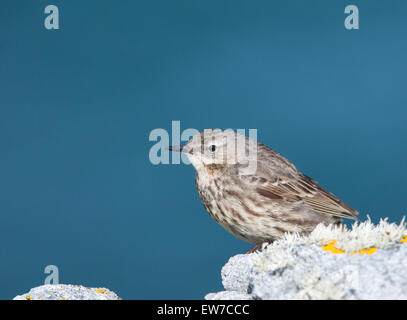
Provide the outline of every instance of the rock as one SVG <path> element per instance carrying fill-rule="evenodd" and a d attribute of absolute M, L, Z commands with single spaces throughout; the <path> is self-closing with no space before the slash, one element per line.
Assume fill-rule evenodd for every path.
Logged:
<path fill-rule="evenodd" d="M 90 288 L 82 286 L 77 285 L 55 284 L 48 285 L 44 285 L 37 287 L 31 289 L 28 293 L 21 295 L 16 296 L 13 300 L 122 300 L 113 292 L 108 289 L 104 288 Z"/>
<path fill-rule="evenodd" d="M 222 292 L 214 293 L 210 293 L 205 296 L 206 301 L 207 300 L 252 300 L 252 299 L 251 295 L 244 293 L 236 291 L 220 291 Z"/>
<path fill-rule="evenodd" d="M 250 299 L 407 299 L 407 230 L 403 220 L 400 225 L 389 223 L 385 219 L 375 226 L 369 220 L 363 223 L 356 223 L 351 228 L 319 225 L 309 236 L 300 236 L 296 234 L 289 234 L 284 238 L 255 253 L 231 257 L 221 271 L 222 281 L 225 291 L 207 294 L 204 299 L 211 300 Z"/>

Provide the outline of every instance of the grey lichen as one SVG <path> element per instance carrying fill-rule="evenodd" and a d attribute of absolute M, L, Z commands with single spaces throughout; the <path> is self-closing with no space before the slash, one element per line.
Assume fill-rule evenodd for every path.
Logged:
<path fill-rule="evenodd" d="M 240 295 L 246 298 L 255 299 L 407 299 L 407 243 L 407 230 L 403 219 L 400 224 L 389 223 L 386 218 L 375 225 L 369 219 L 365 222 L 354 224 L 351 228 L 319 225 L 309 236 L 301 236 L 297 234 L 290 234 L 257 252 L 249 255 L 239 255 L 232 257 L 222 270 L 222 280 L 225 290 L 220 293 L 207 295 L 205 299 L 235 299 Z"/>
<path fill-rule="evenodd" d="M 77 285 L 55 284 L 50 284 L 33 288 L 27 293 L 20 295 L 16 296 L 13 300 L 122 300 L 117 294 L 110 290 L 105 288 L 91 288 Z"/>

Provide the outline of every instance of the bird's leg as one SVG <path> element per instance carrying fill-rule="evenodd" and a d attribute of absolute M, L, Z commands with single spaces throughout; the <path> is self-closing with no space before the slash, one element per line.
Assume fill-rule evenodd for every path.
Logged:
<path fill-rule="evenodd" d="M 246 254 L 250 254 L 255 252 L 261 249 L 262 249 L 263 245 L 263 244 L 267 244 L 268 245 L 272 243 L 272 241 L 264 241 L 266 242 L 259 243 L 257 244 L 246 252 Z"/>

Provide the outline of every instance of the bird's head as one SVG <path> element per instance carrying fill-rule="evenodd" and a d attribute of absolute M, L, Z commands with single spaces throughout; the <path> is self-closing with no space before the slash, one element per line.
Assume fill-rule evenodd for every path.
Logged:
<path fill-rule="evenodd" d="M 196 169 L 199 170 L 208 166 L 222 168 L 234 166 L 246 163 L 250 160 L 256 160 L 257 152 L 257 144 L 255 140 L 250 139 L 243 135 L 239 134 L 232 130 L 206 129 L 205 130 L 197 134 L 190 140 L 186 143 L 180 146 L 173 146 L 169 147 L 169 150 L 181 152 L 185 154 Z"/>

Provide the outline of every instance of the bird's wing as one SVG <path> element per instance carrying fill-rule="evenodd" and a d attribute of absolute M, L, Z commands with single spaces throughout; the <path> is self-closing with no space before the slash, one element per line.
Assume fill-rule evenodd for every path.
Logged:
<path fill-rule="evenodd" d="M 339 199 L 334 195 L 323 188 L 313 179 L 299 172 L 293 164 L 273 150 L 266 147 L 269 154 L 262 159 L 259 159 L 256 175 L 258 181 L 253 181 L 256 185 L 255 190 L 261 195 L 272 200 L 279 200 L 293 203 L 303 201 L 307 204 L 314 210 L 321 213 L 334 216 L 348 218 L 357 220 L 357 216 L 358 212 Z"/>
<path fill-rule="evenodd" d="M 264 181 L 256 187 L 256 191 L 264 197 L 274 200 L 281 200 L 293 203 L 303 201 L 307 204 L 314 210 L 318 212 L 334 216 L 355 219 L 357 219 L 357 212 L 335 196 L 317 184 L 316 181 L 304 175 L 302 175 L 299 180 L 295 181 L 293 180 L 289 181 L 279 180 L 273 183 L 266 181 Z"/>

